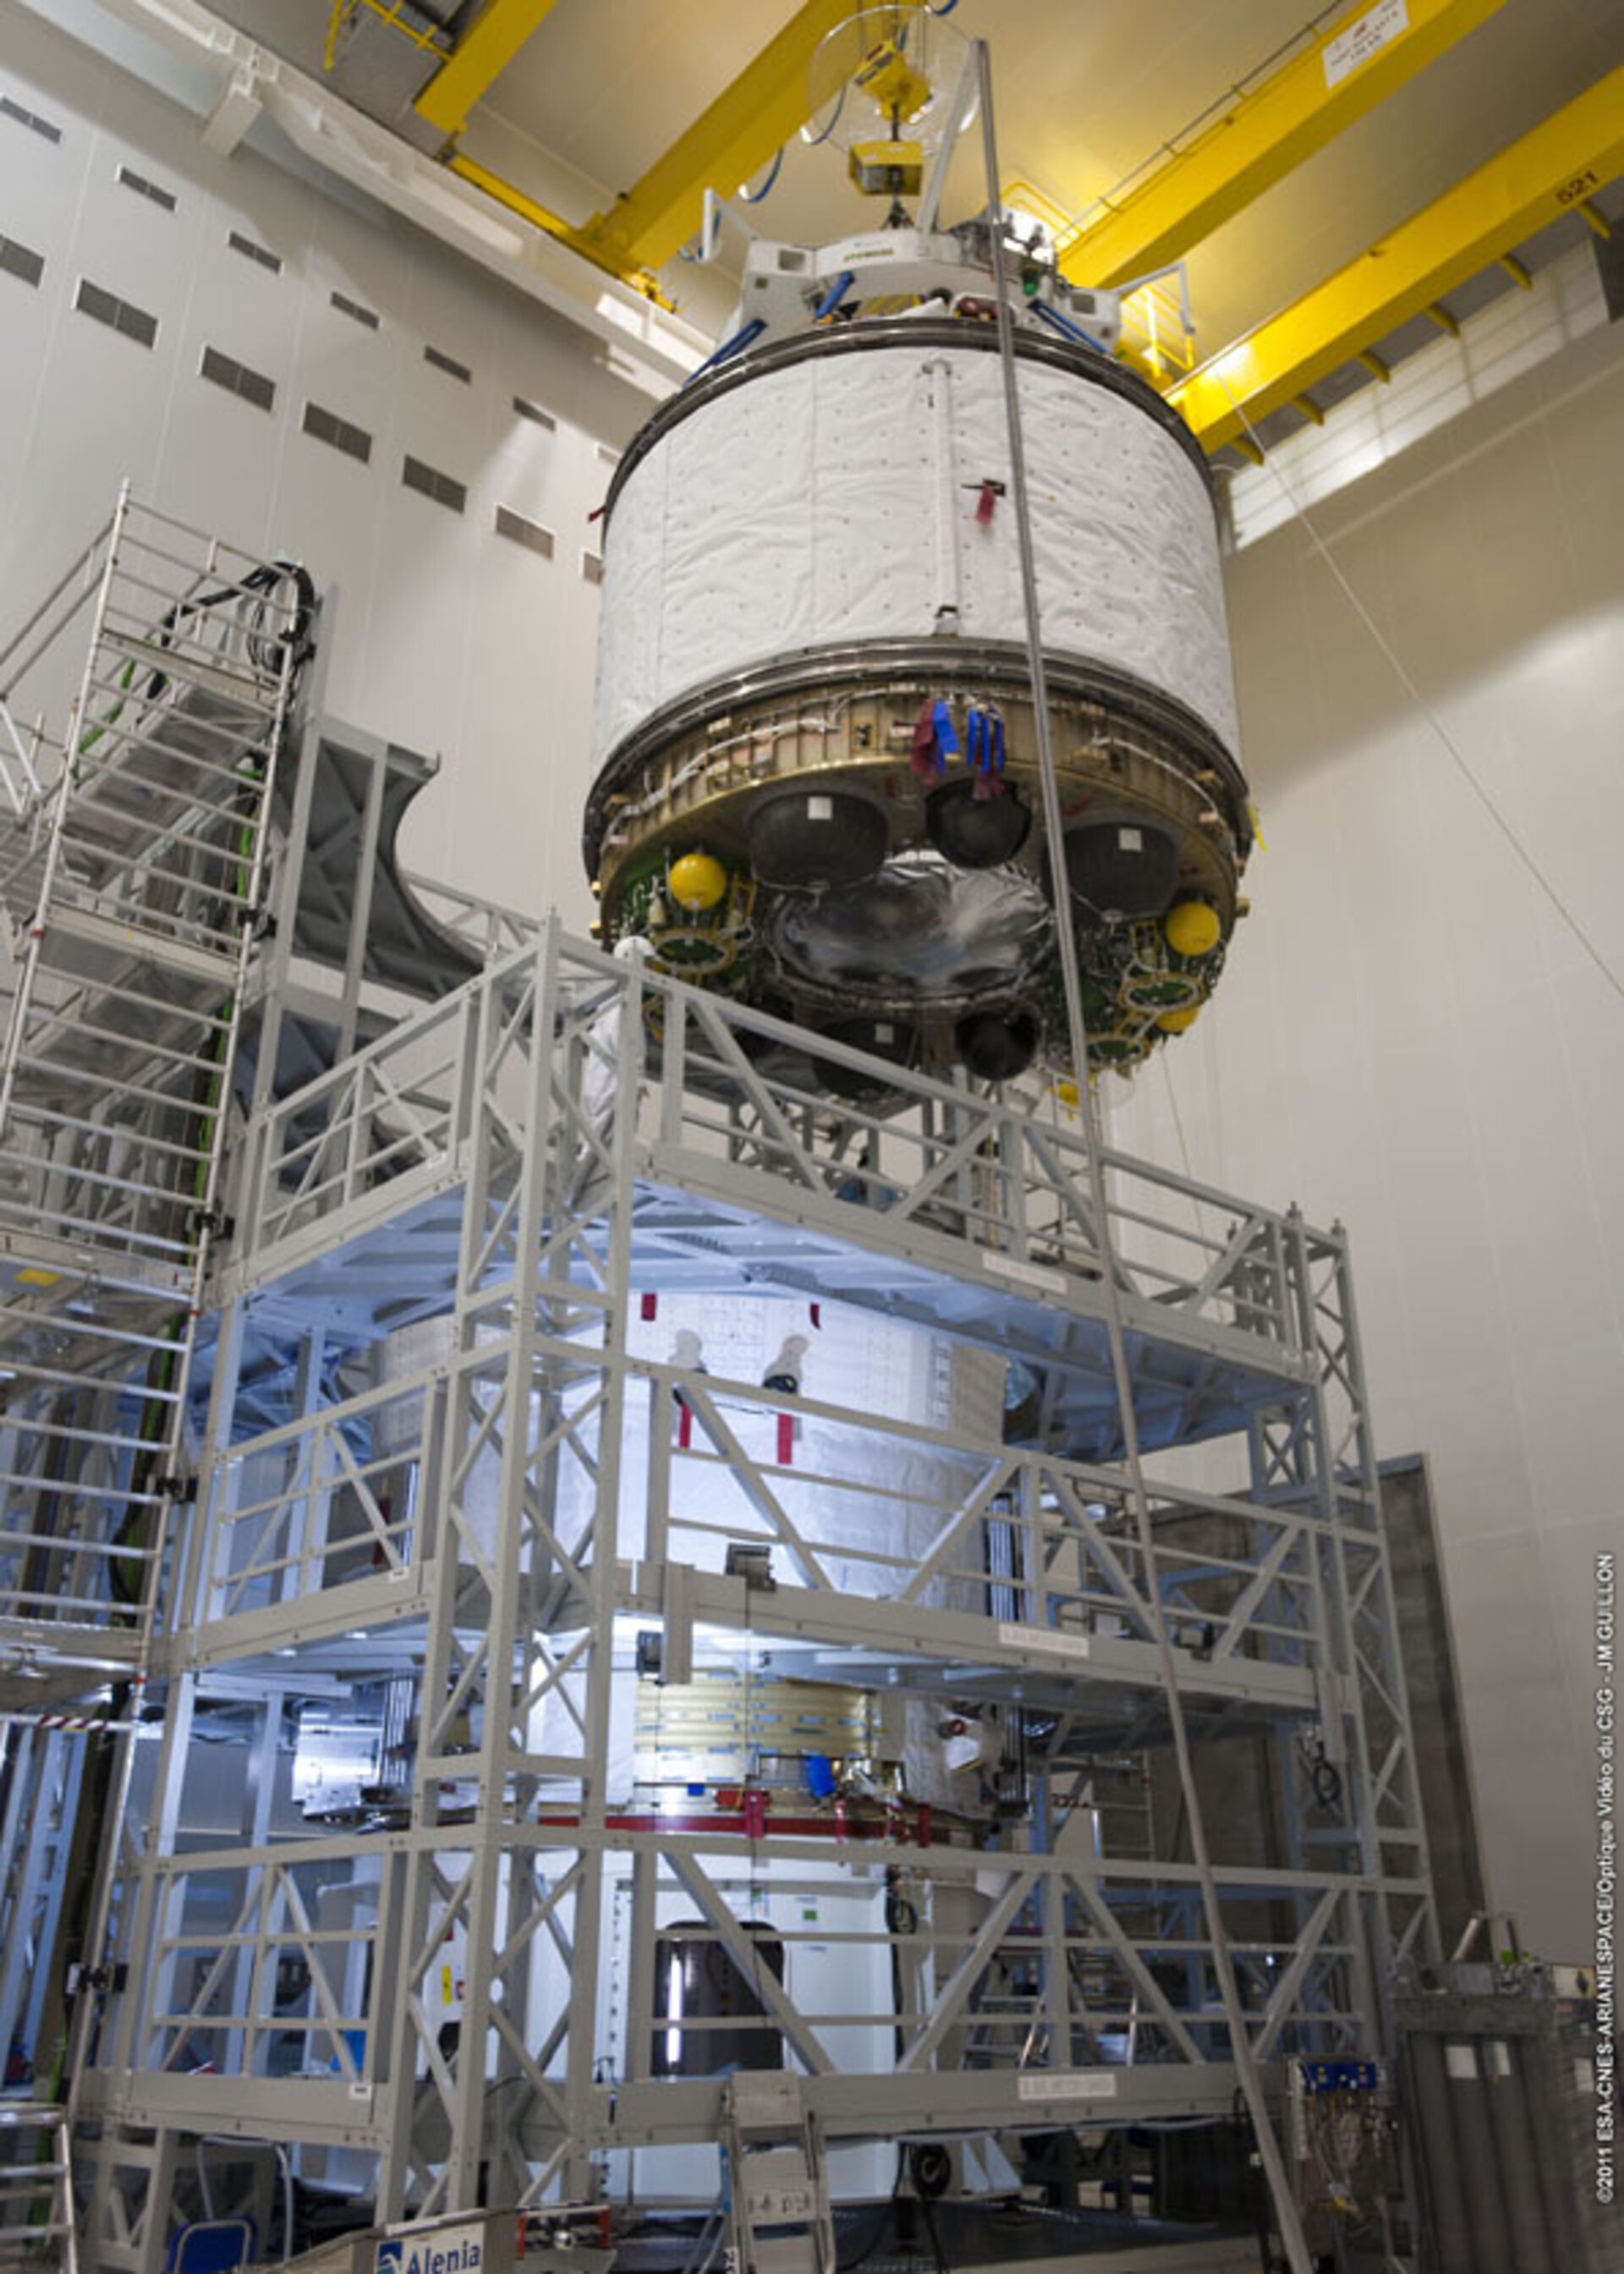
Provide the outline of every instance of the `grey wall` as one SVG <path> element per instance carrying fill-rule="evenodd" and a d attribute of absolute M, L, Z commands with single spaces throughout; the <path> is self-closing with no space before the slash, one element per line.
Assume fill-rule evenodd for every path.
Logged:
<path fill-rule="evenodd" d="M 1248 878 L 1254 904 L 1215 1004 L 1116 1111 L 1117 1141 L 1176 1164 L 1184 1146 L 1197 1174 L 1350 1225 L 1380 1449 L 1430 1456 L 1492 1900 L 1518 1912 L 1525 1937 L 1553 1956 L 1583 1956 L 1592 1934 L 1591 1585 L 1597 1550 L 1624 1546 L 1624 1209 L 1619 1173 L 1624 1113 L 1624 1003 L 1569 933 L 1473 794 L 1301 529 L 1290 525 L 1250 546 L 1233 562 L 1229 589 L 1245 750 L 1267 843 Z M 1624 331 L 1614 326 L 1576 344 L 1314 511 L 1339 568 L 1617 975 L 1624 960 Z"/>

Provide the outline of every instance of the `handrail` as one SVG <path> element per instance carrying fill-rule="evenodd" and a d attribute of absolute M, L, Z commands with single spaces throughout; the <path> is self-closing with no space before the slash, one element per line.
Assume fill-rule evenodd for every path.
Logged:
<path fill-rule="evenodd" d="M 752 1177 L 864 1210 L 842 1224 L 864 1244 L 948 1240 L 986 1271 L 1095 1277 L 1109 1251 L 1124 1291 L 1169 1318 L 1206 1318 L 1277 1352 L 1302 1347 L 1301 1310 L 1289 1282 L 1301 1222 L 1112 1148 L 1104 1153 L 1111 1240 L 1092 1221 L 1082 1132 L 1004 1098 L 877 1060 L 847 1044 L 817 1038 L 817 1056 L 886 1088 L 879 1106 L 837 1100 L 808 1080 L 806 1034 L 784 1021 L 572 939 L 553 918 L 530 940 L 267 1109 L 253 1126 L 243 1215 L 258 1258 L 405 1175 L 460 1174 L 470 1140 L 515 1156 L 529 1141 L 512 1070 L 542 1046 L 553 1052 L 548 1143 L 578 1150 L 574 1189 L 598 1166 L 591 1126 L 628 1114 L 637 1126 L 639 1172 L 651 1181 L 718 1193 Z M 640 1020 L 665 1038 L 635 1090 L 618 1045 L 621 1020 Z M 555 1028 L 542 1043 L 532 1031 L 534 1004 L 555 1003 Z M 1312 1234 L 1314 1254 L 1339 1253 L 1340 1234 Z"/>

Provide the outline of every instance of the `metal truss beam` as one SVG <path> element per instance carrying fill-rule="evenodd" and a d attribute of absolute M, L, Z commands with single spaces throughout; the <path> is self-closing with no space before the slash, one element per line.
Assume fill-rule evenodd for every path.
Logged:
<path fill-rule="evenodd" d="M 470 112 L 552 11 L 556 0 L 491 0 L 415 101 L 414 107 L 420 117 L 451 137 L 462 132 Z"/>
<path fill-rule="evenodd" d="M 1060 267 L 1070 279 L 1086 287 L 1112 288 L 1177 260 L 1496 11 L 1504 0 L 1412 0 L 1397 32 L 1339 72 L 1333 49 L 1350 34 L 1350 20 L 1342 18 L 1255 88 L 1205 125 L 1192 142 L 1169 155 L 1119 198 L 1109 197 L 1060 249 Z"/>
<path fill-rule="evenodd" d="M 1621 65 L 1506 148 L 1319 287 L 1205 364 L 1169 395 L 1208 451 L 1246 437 L 1246 428 L 1298 395 L 1548 224 L 1583 207 L 1596 191 L 1624 171 L 1624 71 Z"/>

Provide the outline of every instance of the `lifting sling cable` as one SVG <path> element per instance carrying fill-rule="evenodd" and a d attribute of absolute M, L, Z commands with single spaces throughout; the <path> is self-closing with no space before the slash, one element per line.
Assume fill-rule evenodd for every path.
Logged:
<path fill-rule="evenodd" d="M 1184 1808 L 1235 2067 L 1252 2126 L 1291 2274 L 1313 2274 L 1303 2225 L 1265 2097 L 1225 1936 L 1220 1896 L 1208 1850 L 1179 1686 L 1177 1658 L 1157 1586 L 1154 1529 L 1143 1470 L 1098 1128 L 1087 1073 L 1087 1042 L 1075 937 L 1068 919 L 1070 894 L 1049 710 L 1011 312 L 1008 304 L 989 56 L 986 41 L 975 44 L 993 278 L 1025 617 L 1026 637 L 1049 861 L 1079 1112 L 1096 1238 L 1107 1335 L 1121 1426 L 1124 1460 L 1145 1578 L 1147 1613 L 1154 1632 Z"/>

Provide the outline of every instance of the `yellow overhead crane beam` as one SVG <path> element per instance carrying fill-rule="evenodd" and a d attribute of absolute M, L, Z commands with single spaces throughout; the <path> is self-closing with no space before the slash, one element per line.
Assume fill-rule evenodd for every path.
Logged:
<path fill-rule="evenodd" d="M 1378 0 L 1360 15 L 1340 19 L 1301 52 L 1214 122 L 1187 149 L 1171 155 L 1100 218 L 1059 245 L 1059 265 L 1068 279 L 1086 287 L 1109 289 L 1175 261 L 1493 13 L 1505 0 L 1409 0 L 1407 8 Z"/>
<path fill-rule="evenodd" d="M 1624 172 L 1624 66 L 1619 67 L 1469 176 L 1324 283 L 1214 358 L 1169 391 L 1169 397 L 1208 451 L 1244 438 L 1246 421 L 1258 422 L 1414 316 L 1428 312 L 1445 295 L 1566 212 L 1577 211 L 1594 227 L 1593 192 Z"/>
<path fill-rule="evenodd" d="M 555 0 L 491 0 L 413 104 L 419 116 L 451 138 L 462 132 L 470 112 L 555 5 Z"/>
<path fill-rule="evenodd" d="M 853 15 L 853 0 L 808 0 L 699 118 L 607 212 L 593 215 L 571 239 L 601 264 L 625 276 L 662 266 L 700 226 L 704 190 L 710 186 L 730 197 L 795 133 L 808 116 L 808 71 L 814 49 L 826 33 Z"/>
<path fill-rule="evenodd" d="M 478 162 L 454 150 L 446 159 L 450 170 L 603 270 L 668 305 L 651 276 L 700 226 L 707 186 L 728 195 L 757 171 L 804 123 L 808 114 L 808 71 L 814 49 L 824 34 L 852 14 L 853 0 L 808 0 L 699 118 L 609 210 L 574 225 Z M 462 130 L 468 111 L 556 0 L 494 0 L 415 104 L 418 112 L 452 136 Z"/>
<path fill-rule="evenodd" d="M 632 284 L 664 306 L 671 305 L 658 290 L 652 278 L 644 275 L 626 275 L 600 259 L 585 242 L 581 231 L 542 203 L 480 163 L 454 151 L 445 159 L 448 170 L 480 191 L 508 210 L 614 275 Z"/>

